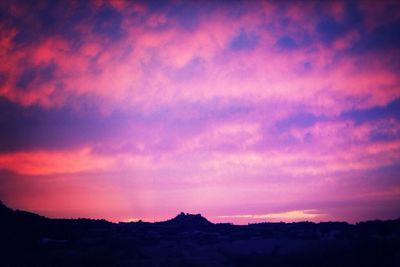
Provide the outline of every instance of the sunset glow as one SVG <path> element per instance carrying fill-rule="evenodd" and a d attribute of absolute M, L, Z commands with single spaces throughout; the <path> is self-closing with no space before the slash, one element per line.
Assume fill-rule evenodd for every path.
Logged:
<path fill-rule="evenodd" d="M 230 222 L 242 224 L 266 221 L 349 221 L 398 218 L 400 213 L 400 5 L 397 1 L 112 1 L 1 1 L 0 6 L 0 132 L 0 200 L 10 207 L 27 210 L 51 217 L 88 217 L 119 221 L 139 220 L 158 221 L 170 218 L 181 212 L 200 213 L 213 222 Z"/>

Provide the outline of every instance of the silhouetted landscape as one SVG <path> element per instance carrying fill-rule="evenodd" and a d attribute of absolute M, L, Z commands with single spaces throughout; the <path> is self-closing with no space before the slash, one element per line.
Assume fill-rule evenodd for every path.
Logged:
<path fill-rule="evenodd" d="M 400 0 L 201 0 L 0 0 L 0 86 L 0 266 L 207 266 L 349 267 L 359 266 L 400 267 Z"/>
<path fill-rule="evenodd" d="M 8 266 L 383 266 L 400 266 L 400 220 L 374 221 L 361 222 L 354 225 L 343 222 L 332 222 L 314 223 L 310 222 L 288 223 L 263 223 L 244 225 L 235 225 L 222 223 L 216 224 L 210 222 L 199 214 L 195 215 L 181 213 L 174 218 L 163 222 L 150 223 L 146 222 L 112 223 L 105 220 L 79 219 L 51 219 L 32 213 L 8 208 L 4 204 L 0 204 L 1 266 Z"/>

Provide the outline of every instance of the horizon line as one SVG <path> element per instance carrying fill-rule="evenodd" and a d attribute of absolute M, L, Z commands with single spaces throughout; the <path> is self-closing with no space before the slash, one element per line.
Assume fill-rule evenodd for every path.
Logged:
<path fill-rule="evenodd" d="M 204 216 L 200 213 L 191 213 L 181 212 L 174 216 L 168 219 L 156 221 L 156 220 L 151 221 L 144 219 L 136 218 L 132 218 L 136 220 L 109 220 L 104 218 L 76 217 L 55 217 L 43 215 L 39 213 L 33 211 L 17 209 L 12 208 L 0 200 L 0 204 L 8 209 L 12 210 L 14 212 L 25 212 L 33 214 L 47 219 L 54 220 L 82 220 L 105 221 L 112 224 L 133 223 L 149 223 L 149 224 L 166 222 L 172 220 L 180 215 L 189 216 L 200 216 L 205 219 L 209 222 L 214 225 L 223 224 L 228 224 L 236 226 L 240 226 L 260 224 L 277 224 L 282 223 L 286 224 L 301 223 L 310 223 L 314 224 L 327 223 L 345 223 L 349 225 L 356 225 L 360 223 L 379 221 L 383 222 L 386 221 L 395 221 L 400 220 L 400 217 L 396 218 L 388 219 L 374 219 L 362 220 L 354 222 L 354 223 L 346 221 L 323 220 L 317 221 L 305 220 L 283 221 L 285 220 L 277 221 L 268 221 L 252 222 L 248 222 L 245 224 L 239 224 L 231 222 L 214 222 L 208 219 L 208 217 Z M 227 215 L 217 216 L 215 217 L 232 218 L 247 218 L 252 215 L 245 214 L 247 215 Z M 258 217 L 257 215 L 254 217 Z"/>

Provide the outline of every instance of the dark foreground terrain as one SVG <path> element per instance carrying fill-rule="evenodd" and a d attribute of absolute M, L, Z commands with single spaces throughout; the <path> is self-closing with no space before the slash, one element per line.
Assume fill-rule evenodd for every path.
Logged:
<path fill-rule="evenodd" d="M 49 219 L 32 213 L 10 209 L 0 203 L 0 266 L 394 266 L 400 266 L 400 220 L 363 222 L 355 225 L 340 222 L 314 223 L 307 222 L 295 223 L 265 223 L 240 226 L 225 224 L 213 224 L 200 215 L 181 214 L 169 221 L 154 223 L 137 222 L 133 223 L 111 223 L 104 220 L 74 219 Z"/>

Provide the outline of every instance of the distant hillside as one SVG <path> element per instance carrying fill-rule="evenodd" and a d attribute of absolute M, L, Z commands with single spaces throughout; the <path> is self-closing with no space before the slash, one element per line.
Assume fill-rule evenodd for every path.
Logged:
<path fill-rule="evenodd" d="M 400 266 L 400 220 L 362 222 L 355 225 L 341 222 L 313 223 L 309 222 L 293 223 L 264 223 L 239 226 L 228 224 L 213 224 L 199 214 L 195 215 L 182 213 L 167 221 L 155 223 L 138 222 L 124 223 L 113 223 L 103 220 L 79 219 L 51 219 L 28 212 L 9 209 L 6 205 L 0 204 L 0 257 L 2 266 L 202 266 L 206 265 L 217 266 L 394 266 Z"/>

